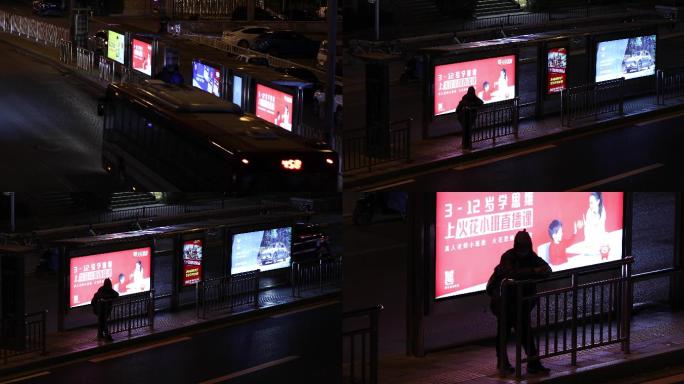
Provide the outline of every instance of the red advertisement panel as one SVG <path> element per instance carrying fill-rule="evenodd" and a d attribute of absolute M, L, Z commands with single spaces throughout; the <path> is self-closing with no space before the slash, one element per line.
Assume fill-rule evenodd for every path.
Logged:
<path fill-rule="evenodd" d="M 93 296 L 106 278 L 110 278 L 114 289 L 121 295 L 150 291 L 150 269 L 151 247 L 141 248 L 70 258 L 70 308 L 89 304 Z"/>
<path fill-rule="evenodd" d="M 436 256 L 435 297 L 441 298 L 484 290 L 488 279 L 503 253 L 513 247 L 514 235 L 525 228 L 532 236 L 534 251 L 556 271 L 575 268 L 620 259 L 622 255 L 623 193 L 616 192 L 437 192 L 436 209 Z"/>
<path fill-rule="evenodd" d="M 186 286 L 192 285 L 200 281 L 202 277 L 202 240 L 191 240 L 183 242 L 183 285 Z"/>
<path fill-rule="evenodd" d="M 566 79 L 567 57 L 567 49 L 563 47 L 561 48 L 555 48 L 549 49 L 548 54 L 547 83 L 547 93 L 550 94 L 557 93 L 566 88 Z"/>
<path fill-rule="evenodd" d="M 434 116 L 455 112 L 457 105 L 465 94 L 470 86 L 474 87 L 479 98 L 486 103 L 511 99 L 515 97 L 515 55 L 508 55 L 499 57 L 435 66 L 434 91 Z"/>
<path fill-rule="evenodd" d="M 135 39 L 132 39 L 132 68 L 149 76 L 151 76 L 152 72 L 152 45 L 149 43 Z"/>
<path fill-rule="evenodd" d="M 289 131 L 292 131 L 293 99 L 292 95 L 270 88 L 257 83 L 257 95 L 256 116 L 273 123 Z"/>

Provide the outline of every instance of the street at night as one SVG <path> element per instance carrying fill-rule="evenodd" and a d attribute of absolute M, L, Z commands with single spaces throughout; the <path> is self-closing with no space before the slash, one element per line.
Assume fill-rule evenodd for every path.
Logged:
<path fill-rule="evenodd" d="M 175 383 L 251 383 L 276 382 L 285 377 L 295 383 L 334 383 L 339 381 L 340 340 L 338 335 L 340 327 L 339 303 L 333 302 L 323 303 L 274 313 L 268 317 L 233 324 L 229 322 L 191 333 L 181 333 L 149 343 L 143 343 L 110 353 L 92 355 L 87 358 L 44 367 L 39 372 L 22 374 L 24 383 L 85 382 L 110 383 L 158 382 Z"/>
<path fill-rule="evenodd" d="M 2 127 L 2 150 L 0 154 L 0 174 L 19 190 L 111 190 L 117 187 L 101 166 L 102 136 L 102 120 L 97 114 L 97 97 L 101 96 L 97 90 L 70 73 L 25 53 L 10 45 L 0 42 L 3 58 L 0 62 L 0 80 L 3 84 L 2 107 L 0 114 L 0 123 Z"/>
<path fill-rule="evenodd" d="M 672 113 L 655 119 L 646 119 L 638 123 L 599 132 L 588 133 L 575 137 L 545 142 L 489 156 L 482 156 L 476 160 L 456 162 L 400 177 L 355 188 L 361 190 L 389 190 L 397 188 L 415 191 L 427 190 L 496 190 L 525 187 L 535 190 L 585 190 L 593 188 L 608 190 L 676 190 L 684 187 L 684 180 L 681 176 L 682 152 L 678 150 L 678 145 L 684 138 L 680 127 L 684 120 L 680 113 Z"/>

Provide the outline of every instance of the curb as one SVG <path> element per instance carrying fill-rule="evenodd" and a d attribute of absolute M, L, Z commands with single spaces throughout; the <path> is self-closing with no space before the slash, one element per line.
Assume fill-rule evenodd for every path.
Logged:
<path fill-rule="evenodd" d="M 521 149 L 545 143 L 550 141 L 564 139 L 591 133 L 597 133 L 603 130 L 616 129 L 628 124 L 633 124 L 641 120 L 664 113 L 673 112 L 682 109 L 684 105 L 678 104 L 648 111 L 604 119 L 591 124 L 580 125 L 555 133 L 517 141 L 509 144 L 476 150 L 471 152 L 405 167 L 394 171 L 390 170 L 379 174 L 363 177 L 344 183 L 344 188 L 357 188 L 370 187 L 374 184 L 386 181 L 412 173 L 425 171 L 433 168 L 459 164 L 476 160 L 489 156 L 516 149 Z"/>
<path fill-rule="evenodd" d="M 143 343 L 159 340 L 191 332 L 198 331 L 214 326 L 248 320 L 252 317 L 257 318 L 267 317 L 272 314 L 313 303 L 322 302 L 332 299 L 337 299 L 342 291 L 338 291 L 299 300 L 256 310 L 243 312 L 232 315 L 218 317 L 195 324 L 132 338 L 96 347 L 59 355 L 6 368 L 0 368 L 0 378 L 4 380 L 11 379 L 6 376 L 28 373 L 33 370 L 43 370 L 50 366 L 65 363 L 72 360 L 83 359 L 92 356 L 112 352 L 139 345 Z"/>
<path fill-rule="evenodd" d="M 618 379 L 637 375 L 643 373 L 646 366 L 650 372 L 665 369 L 674 365 L 680 365 L 684 358 L 684 348 L 665 352 L 654 352 L 639 358 L 617 362 L 611 362 L 579 368 L 572 374 L 549 378 L 545 380 L 533 379 L 529 381 L 526 380 L 520 381 L 525 383 L 540 382 L 558 384 L 572 384 L 584 382 L 591 383 L 596 383 L 612 381 Z"/>

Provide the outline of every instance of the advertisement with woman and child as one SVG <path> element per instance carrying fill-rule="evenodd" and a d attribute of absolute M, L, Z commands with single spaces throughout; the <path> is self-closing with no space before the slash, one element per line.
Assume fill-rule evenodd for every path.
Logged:
<path fill-rule="evenodd" d="M 515 89 L 515 55 L 497 57 L 435 66 L 434 71 L 434 116 L 455 112 L 459 102 L 470 86 L 474 87 L 478 96 L 485 104 L 493 102 L 512 99 L 516 96 Z"/>
<path fill-rule="evenodd" d="M 150 269 L 151 247 L 139 248 L 70 258 L 70 281 L 69 286 L 70 308 L 78 307 L 84 305 L 89 305 L 93 296 L 106 278 L 111 279 L 113 287 L 121 296 L 150 290 Z"/>
<path fill-rule="evenodd" d="M 435 298 L 442 298 L 484 290 L 488 279 L 503 253 L 513 247 L 514 234 L 524 229 L 529 232 L 532 238 L 534 251 L 551 266 L 553 272 L 621 259 L 622 255 L 623 207 L 623 193 L 619 192 L 437 192 L 436 204 Z"/>

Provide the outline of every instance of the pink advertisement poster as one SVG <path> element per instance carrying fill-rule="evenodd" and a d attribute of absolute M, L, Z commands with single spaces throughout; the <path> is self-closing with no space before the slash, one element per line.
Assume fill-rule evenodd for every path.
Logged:
<path fill-rule="evenodd" d="M 275 124 L 289 131 L 292 131 L 293 97 L 289 94 L 270 88 L 257 83 L 257 96 L 256 115 L 260 118 Z"/>
<path fill-rule="evenodd" d="M 94 294 L 103 284 L 104 279 L 110 278 L 114 289 L 121 295 L 150 291 L 150 269 L 151 247 L 141 248 L 70 258 L 70 280 L 69 295 L 71 308 L 89 304 Z"/>
<path fill-rule="evenodd" d="M 488 279 L 504 252 L 513 247 L 513 241 L 517 231 L 527 230 L 532 238 L 534 251 L 551 266 L 553 271 L 566 270 L 609 261 L 618 260 L 622 257 L 623 194 L 617 192 L 437 192 L 436 204 L 435 297 L 442 298 L 484 290 Z"/>
<path fill-rule="evenodd" d="M 470 86 L 474 87 L 479 98 L 483 100 L 485 104 L 493 102 L 511 99 L 516 96 L 515 83 L 515 55 L 508 55 L 499 57 L 435 66 L 434 81 L 434 116 L 455 112 L 456 108 Z"/>
<path fill-rule="evenodd" d="M 135 39 L 132 39 L 132 68 L 149 76 L 153 75 L 152 74 L 152 45 L 149 43 Z"/>

